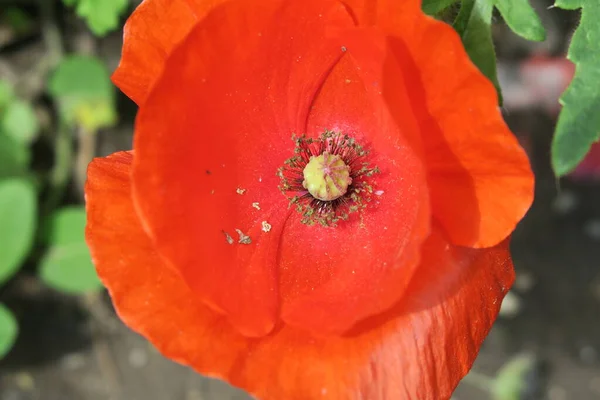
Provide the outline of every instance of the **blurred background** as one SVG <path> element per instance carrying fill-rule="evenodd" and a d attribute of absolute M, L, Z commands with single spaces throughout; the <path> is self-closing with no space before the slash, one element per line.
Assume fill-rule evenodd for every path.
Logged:
<path fill-rule="evenodd" d="M 86 167 L 92 157 L 130 148 L 136 106 L 112 86 L 108 78 L 120 59 L 123 22 L 139 0 L 0 0 L 0 400 L 186 400 L 247 399 L 247 395 L 221 382 L 202 377 L 161 357 L 150 345 L 119 322 L 93 270 L 83 236 L 85 221 L 82 192 Z M 553 176 L 549 161 L 549 146 L 559 107 L 558 98 L 572 77 L 574 66 L 564 59 L 568 43 L 580 15 L 550 7 L 553 0 L 532 0 L 549 34 L 545 43 L 533 43 L 517 38 L 498 18 L 494 30 L 506 120 L 530 155 L 537 180 L 535 204 L 515 234 L 512 245 L 518 281 L 503 304 L 501 314 L 472 371 L 459 386 L 453 400 L 585 400 L 600 399 L 600 170 L 600 152 L 596 147 L 576 172 L 558 182 Z"/>

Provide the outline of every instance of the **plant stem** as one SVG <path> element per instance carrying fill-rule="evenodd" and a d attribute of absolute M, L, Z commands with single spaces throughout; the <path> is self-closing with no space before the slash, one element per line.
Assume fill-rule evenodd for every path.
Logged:
<path fill-rule="evenodd" d="M 75 180 L 78 192 L 82 200 L 84 199 L 84 187 L 87 175 L 87 169 L 88 165 L 92 160 L 95 155 L 96 145 L 96 131 L 91 131 L 84 128 L 80 125 L 78 129 L 78 140 L 79 140 L 75 164 Z"/>
<path fill-rule="evenodd" d="M 48 215 L 60 204 L 63 198 L 71 175 L 71 170 L 73 161 L 73 146 L 71 128 L 67 122 L 60 116 L 55 134 L 54 143 L 54 164 L 49 177 L 49 188 L 47 196 L 42 205 L 41 210 L 42 215 Z M 49 71 L 53 69 L 59 64 L 65 53 L 61 33 L 56 21 L 55 8 L 56 3 L 55 0 L 38 0 L 40 14 L 43 39 L 48 52 L 45 68 Z"/>
<path fill-rule="evenodd" d="M 55 9 L 55 0 L 38 0 L 40 12 L 42 33 L 45 45 L 48 50 L 48 54 L 46 58 L 50 68 L 54 68 L 61 60 L 64 54 L 64 49 L 60 30 L 56 22 Z"/>
<path fill-rule="evenodd" d="M 48 195 L 42 207 L 42 215 L 50 214 L 60 203 L 64 196 L 71 172 L 73 153 L 71 133 L 71 128 L 61 117 L 56 133 L 55 144 L 54 148 L 55 154 L 55 160 L 53 168 L 50 174 L 49 185 L 50 185 Z"/>

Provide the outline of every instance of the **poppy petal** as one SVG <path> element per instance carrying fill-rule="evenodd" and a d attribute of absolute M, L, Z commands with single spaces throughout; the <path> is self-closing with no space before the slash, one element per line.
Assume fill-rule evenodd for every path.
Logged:
<path fill-rule="evenodd" d="M 161 254 L 181 272 L 198 297 L 215 309 L 227 313 L 235 326 L 249 336 L 262 336 L 273 328 L 278 311 L 277 263 L 281 232 L 290 212 L 287 201 L 278 189 L 277 169 L 293 154 L 292 134 L 304 131 L 311 102 L 323 79 L 343 53 L 341 44 L 327 35 L 329 27 L 350 27 L 353 23 L 343 6 L 333 1 L 312 0 L 303 2 L 273 1 L 239 1 L 226 3 L 218 7 L 199 23 L 168 59 L 164 72 L 138 114 L 134 147 L 136 154 L 133 171 L 134 201 L 144 224 Z M 263 222 L 273 227 L 269 232 L 263 232 Z"/>
<path fill-rule="evenodd" d="M 421 263 L 403 299 L 388 311 L 358 324 L 353 330 L 341 337 L 314 338 L 306 335 L 305 331 L 287 327 L 253 345 L 251 355 L 229 380 L 265 399 L 317 399 L 325 396 L 335 399 L 414 399 L 433 400 L 448 399 L 461 378 L 469 371 L 481 345 L 496 317 L 502 299 L 515 279 L 507 241 L 488 249 L 473 249 L 451 246 L 440 229 L 436 229 L 423 245 Z"/>
<path fill-rule="evenodd" d="M 507 237 L 527 211 L 533 199 L 533 178 L 526 154 L 505 124 L 500 113 L 494 87 L 477 69 L 469 59 L 456 32 L 448 25 L 424 15 L 420 9 L 420 2 L 415 0 L 408 1 L 382 0 L 375 2 L 360 0 L 345 0 L 361 26 L 378 25 L 388 34 L 397 57 L 402 64 L 414 112 L 419 120 L 428 171 L 433 215 L 445 229 L 454 244 L 477 247 L 493 246 Z"/>
<path fill-rule="evenodd" d="M 367 161 L 381 170 L 369 181 L 375 192 L 375 197 L 360 216 L 340 224 L 334 228 L 301 224 L 298 213 L 290 216 L 282 238 L 280 260 L 280 282 L 283 299 L 282 318 L 289 324 L 323 334 L 340 333 L 348 329 L 357 321 L 390 308 L 403 294 L 419 262 L 420 245 L 429 233 L 430 217 L 428 193 L 422 161 L 405 139 L 405 131 L 417 127 L 407 123 L 398 127 L 396 120 L 387 110 L 381 95 L 384 84 L 382 74 L 386 55 L 385 40 L 364 34 L 360 40 L 345 39 L 346 53 L 326 79 L 312 105 L 307 130 L 310 136 L 315 137 L 325 130 L 333 130 L 348 134 L 370 150 Z M 362 79 L 369 68 L 378 72 L 379 76 L 370 75 L 368 80 Z M 396 85 L 391 90 L 402 93 L 405 87 Z M 404 111 L 407 121 L 411 118 L 409 107 Z M 298 252 L 298 248 L 309 249 L 309 253 Z M 408 106 L 408 99 L 404 95 L 404 102 Z M 386 71 L 398 75 L 399 71 Z"/>
<path fill-rule="evenodd" d="M 422 0 L 405 0 L 401 1 L 389 0 L 341 0 L 353 16 L 357 25 L 362 26 L 377 26 L 387 32 L 404 31 L 406 35 L 411 35 L 415 29 L 422 21 L 423 12 L 421 10 L 421 6 Z"/>
<path fill-rule="evenodd" d="M 86 190 L 88 215 L 87 240 L 100 277 L 109 290 L 118 313 L 129 326 L 149 339 L 165 356 L 192 367 L 200 373 L 225 379 L 264 400 L 308 400 L 324 398 L 359 400 L 366 398 L 376 400 L 412 398 L 426 400 L 448 399 L 460 379 L 467 373 L 497 313 L 503 297 L 514 279 L 507 240 L 493 248 L 478 250 L 452 246 L 437 228 L 423 245 L 423 259 L 403 301 L 385 313 L 360 323 L 353 331 L 341 337 L 313 338 L 305 332 L 291 327 L 281 327 L 265 338 L 249 339 L 236 332 L 224 317 L 212 311 L 196 300 L 191 290 L 177 272 L 165 265 L 142 228 L 131 200 L 130 177 L 131 153 L 118 153 L 105 159 L 96 159 L 90 166 Z"/>
<path fill-rule="evenodd" d="M 164 63 L 176 45 L 184 39 L 195 24 L 203 18 L 214 8 L 226 0 L 145 0 L 134 11 L 125 23 L 124 30 L 124 41 L 120 63 L 112 77 L 113 82 L 127 95 L 140 106 L 144 102 L 152 86 L 159 76 L 163 69 Z"/>
<path fill-rule="evenodd" d="M 199 303 L 191 290 L 175 269 L 168 267 L 156 251 L 151 240 L 146 234 L 136 213 L 132 199 L 131 176 L 133 152 L 119 152 L 104 158 L 94 158 L 88 169 L 88 178 L 85 189 L 87 218 L 86 237 L 98 275 L 109 291 L 119 316 L 128 326 L 147 337 L 166 355 L 178 362 L 189 365 L 194 359 L 195 367 L 209 374 L 220 373 L 232 367 L 237 356 L 247 345 L 247 341 L 233 330 L 225 318 Z M 214 369 L 209 368 L 214 361 Z M 199 362 L 204 355 L 205 361 Z"/>
<path fill-rule="evenodd" d="M 145 0 L 135 10 L 124 25 L 124 41 L 121 60 L 112 77 L 113 82 L 128 96 L 139 105 L 144 102 L 152 86 L 162 71 L 166 59 L 174 47 L 178 43 L 186 36 L 197 21 L 196 17 L 184 0 Z"/>
<path fill-rule="evenodd" d="M 431 20 L 424 28 L 419 46 L 429 51 L 416 50 L 411 41 L 415 64 L 420 66 L 422 73 L 421 77 L 428 110 L 432 117 L 423 119 L 423 126 L 431 127 L 430 132 L 440 132 L 423 136 L 425 153 L 427 158 L 433 213 L 446 230 L 453 243 L 466 246 L 481 247 L 493 246 L 508 236 L 525 214 L 532 203 L 534 180 L 526 153 L 506 125 L 498 108 L 496 92 L 492 84 L 471 63 L 458 37 L 451 27 Z M 454 72 L 450 76 L 438 73 L 443 68 Z M 419 80 L 414 79 L 413 83 L 418 86 Z M 436 121 L 437 129 L 431 119 Z"/>

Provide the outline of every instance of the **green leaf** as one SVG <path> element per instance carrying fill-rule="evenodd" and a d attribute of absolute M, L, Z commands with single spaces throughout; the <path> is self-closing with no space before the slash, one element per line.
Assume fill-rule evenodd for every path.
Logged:
<path fill-rule="evenodd" d="M 497 76 L 496 58 L 493 41 L 492 40 L 491 27 L 493 8 L 493 4 L 492 0 L 463 0 L 459 13 L 453 25 L 455 29 L 460 35 L 466 50 L 473 62 L 486 77 L 493 83 L 497 90 L 499 97 L 501 97 L 501 91 Z"/>
<path fill-rule="evenodd" d="M 0 133 L 0 179 L 10 177 L 15 177 L 22 176 L 27 173 L 28 167 L 30 160 L 30 151 L 28 147 L 15 141 L 11 138 Z"/>
<path fill-rule="evenodd" d="M 66 207 L 52 214 L 44 227 L 43 238 L 50 246 L 47 252 L 41 260 L 40 269 L 40 277 L 48 285 L 58 290 L 69 293 L 78 294 L 100 289 L 102 285 L 96 273 L 85 239 L 84 233 L 86 222 L 86 216 L 84 207 Z"/>
<path fill-rule="evenodd" d="M 67 6 L 75 6 L 77 14 L 82 18 L 84 18 L 92 32 L 98 36 L 102 36 L 119 27 L 119 17 L 123 14 L 126 9 L 128 4 L 128 0 L 62 0 Z"/>
<path fill-rule="evenodd" d="M 24 144 L 29 144 L 36 138 L 39 131 L 39 123 L 35 112 L 29 103 L 20 100 L 18 101 L 14 101 L 8 105 L 0 121 L 0 130 L 6 135 L 10 137 L 16 142 Z"/>
<path fill-rule="evenodd" d="M 49 84 L 49 90 L 51 94 L 58 102 L 61 115 L 67 123 L 80 125 L 88 131 L 94 131 L 98 129 L 111 126 L 116 123 L 117 115 L 115 107 L 115 91 L 106 68 L 101 61 L 93 57 L 71 56 L 62 61 L 50 79 Z"/>
<path fill-rule="evenodd" d="M 573 36 L 568 53 L 568 58 L 576 64 L 576 73 L 569 87 L 561 97 L 560 102 L 563 106 L 558 119 L 551 149 L 552 166 L 557 176 L 562 176 L 572 171 L 584 158 L 592 144 L 600 139 L 600 92 L 597 87 L 600 80 L 600 25 L 597 21 L 600 17 L 600 2 L 596 0 L 557 0 L 555 6 L 565 9 L 573 9 L 582 8 L 580 24 Z"/>
<path fill-rule="evenodd" d="M 33 20 L 30 15 L 29 15 L 20 8 L 16 7 L 6 7 L 0 15 L 1 22 L 7 24 L 18 34 L 25 34 L 29 32 L 35 26 L 35 22 Z"/>
<path fill-rule="evenodd" d="M 502 97 L 497 75 L 496 58 L 491 29 L 494 6 L 497 7 L 511 29 L 527 39 L 540 41 L 545 39 L 545 31 L 538 16 L 526 0 L 462 0 L 460 11 L 453 25 L 455 29 L 460 35 L 466 50 L 473 62 L 485 76 L 492 81 L 496 88 L 499 96 L 499 103 L 502 104 Z"/>
<path fill-rule="evenodd" d="M 10 278 L 18 269 L 26 258 L 32 245 L 35 234 L 37 211 L 37 198 L 36 193 L 31 183 L 23 179 L 9 179 L 0 181 L 0 284 Z"/>
<path fill-rule="evenodd" d="M 3 112 L 4 108 L 13 100 L 14 94 L 11 85 L 4 81 L 0 80 L 0 112 Z"/>
<path fill-rule="evenodd" d="M 73 244 L 57 246 L 52 247 L 43 258 L 40 267 L 40 277 L 46 284 L 55 289 L 64 292 L 74 294 L 80 294 L 101 289 L 102 285 L 95 271 L 88 248 L 85 243 L 73 243 Z"/>
<path fill-rule="evenodd" d="M 544 41 L 546 37 L 546 32 L 542 24 L 540 19 L 535 11 L 529 3 L 529 0 L 494 0 L 496 6 L 502 15 L 507 25 L 516 33 L 526 39 L 533 41 Z"/>
<path fill-rule="evenodd" d="M 536 360 L 533 356 L 527 355 L 518 355 L 505 364 L 500 370 L 494 381 L 491 392 L 493 400 L 520 400 L 523 392 L 527 385 L 527 379 L 530 372 L 536 368 Z"/>
<path fill-rule="evenodd" d="M 422 0 L 422 9 L 426 14 L 434 16 L 450 6 L 459 0 Z"/>
<path fill-rule="evenodd" d="M 18 332 L 18 325 L 16 320 L 11 311 L 2 304 L 0 304 L 0 359 L 2 359 L 10 350 L 13 346 L 16 340 Z"/>
<path fill-rule="evenodd" d="M 84 206 L 70 206 L 62 208 L 51 215 L 44 223 L 42 237 L 44 243 L 51 245 L 67 245 L 75 243 L 85 243 L 86 214 Z"/>

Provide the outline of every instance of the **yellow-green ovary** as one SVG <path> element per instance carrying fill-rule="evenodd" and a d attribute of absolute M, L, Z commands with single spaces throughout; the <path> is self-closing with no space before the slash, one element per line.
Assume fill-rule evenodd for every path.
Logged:
<path fill-rule="evenodd" d="M 303 171 L 304 179 L 302 185 L 311 195 L 317 199 L 325 201 L 332 201 L 344 195 L 347 191 L 349 186 L 352 182 L 350 175 L 350 168 L 340 156 L 325 152 L 318 156 L 311 156 L 309 161 Z"/>

